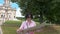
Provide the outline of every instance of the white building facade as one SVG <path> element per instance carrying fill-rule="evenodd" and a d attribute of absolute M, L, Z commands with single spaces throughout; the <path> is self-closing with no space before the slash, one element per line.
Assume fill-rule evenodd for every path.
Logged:
<path fill-rule="evenodd" d="M 12 20 L 16 18 L 16 8 L 12 8 L 10 5 L 10 0 L 4 0 L 4 4 L 0 6 L 0 20 L 6 21 L 7 20 Z"/>

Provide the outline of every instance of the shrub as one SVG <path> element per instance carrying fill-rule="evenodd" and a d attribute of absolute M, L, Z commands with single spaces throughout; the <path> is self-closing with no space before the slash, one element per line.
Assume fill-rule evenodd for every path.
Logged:
<path fill-rule="evenodd" d="M 22 22 L 23 21 L 19 21 L 9 20 L 7 21 L 5 21 L 4 25 L 5 25 L 8 26 L 6 25 L 13 26 L 20 26 Z"/>

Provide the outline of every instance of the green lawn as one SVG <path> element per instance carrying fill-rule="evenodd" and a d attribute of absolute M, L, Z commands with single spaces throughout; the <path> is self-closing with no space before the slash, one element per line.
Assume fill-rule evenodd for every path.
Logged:
<path fill-rule="evenodd" d="M 3 34 L 17 34 L 16 31 L 19 27 L 19 26 L 21 23 L 22 22 L 17 22 L 16 24 L 15 20 L 12 24 L 11 22 L 7 23 L 7 21 L 3 26 L 2 24 Z M 47 27 L 43 28 L 43 31 L 39 32 L 35 32 L 35 34 L 60 34 L 60 26 L 54 26 L 52 27 Z"/>
<path fill-rule="evenodd" d="M 3 32 L 3 34 L 16 34 L 16 29 L 19 27 L 14 27 L 6 26 L 2 26 Z"/>
<path fill-rule="evenodd" d="M 58 28 L 60 28 L 60 26 L 56 29 L 56 27 L 53 26 L 53 27 L 48 26 L 48 27 L 43 28 L 43 31 L 40 32 L 36 32 L 36 34 L 60 34 L 60 29 L 58 29 Z M 58 29 L 58 30 L 57 29 Z"/>
<path fill-rule="evenodd" d="M 21 25 L 21 21 L 6 21 L 2 26 L 3 34 L 17 34 L 16 31 L 19 27 Z"/>

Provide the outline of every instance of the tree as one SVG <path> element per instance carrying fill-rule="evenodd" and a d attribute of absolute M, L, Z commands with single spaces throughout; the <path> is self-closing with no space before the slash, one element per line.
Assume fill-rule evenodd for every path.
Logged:
<path fill-rule="evenodd" d="M 12 0 L 13 2 L 17 2 L 17 3 L 22 10 L 23 11 L 21 11 L 23 15 L 24 15 L 29 12 L 33 14 L 34 16 L 38 18 L 39 14 L 41 16 L 39 17 L 40 19 L 41 24 L 44 20 L 45 19 L 43 18 L 47 18 L 45 20 L 48 20 L 49 22 L 56 23 L 58 22 L 59 24 L 60 20 L 59 17 L 60 19 L 60 2 L 57 2 L 60 0 L 19 0 L 15 1 L 17 0 Z"/>

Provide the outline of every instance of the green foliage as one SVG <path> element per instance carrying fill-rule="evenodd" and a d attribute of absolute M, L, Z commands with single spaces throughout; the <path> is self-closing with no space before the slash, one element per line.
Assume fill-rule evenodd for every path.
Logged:
<path fill-rule="evenodd" d="M 15 17 L 19 20 L 22 20 L 26 18 L 23 17 Z"/>
<path fill-rule="evenodd" d="M 39 22 L 39 19 L 37 18 L 32 20 L 36 21 L 34 22 Z"/>
<path fill-rule="evenodd" d="M 21 21 L 17 21 L 9 20 L 5 22 L 4 25 L 5 25 L 8 26 L 6 25 L 13 26 L 20 26 L 22 22 Z"/>
<path fill-rule="evenodd" d="M 37 16 L 38 19 L 38 15 L 40 15 L 39 19 L 40 19 L 40 22 L 43 22 L 44 21 L 44 19 L 49 21 L 49 22 L 52 22 L 52 23 L 57 23 L 57 24 L 60 24 L 60 0 L 18 0 L 18 1 L 16 1 L 19 6 L 23 10 L 21 11 L 22 12 L 22 15 L 25 15 L 26 13 L 31 12 L 36 17 Z M 12 0 L 13 3 L 15 0 Z M 44 17 L 44 18 L 43 18 Z M 46 19 L 45 18 L 46 18 Z"/>

